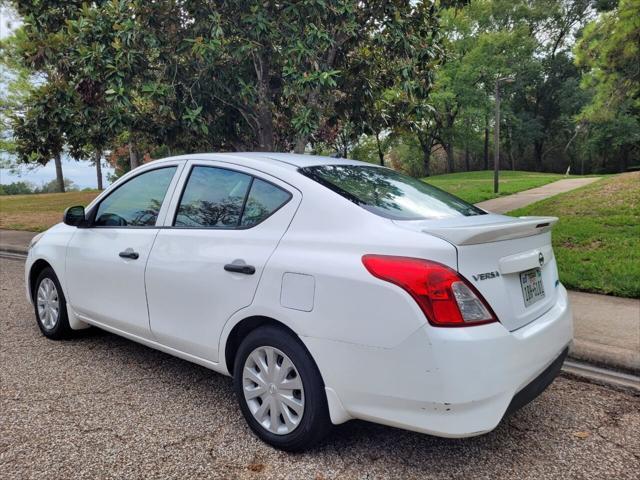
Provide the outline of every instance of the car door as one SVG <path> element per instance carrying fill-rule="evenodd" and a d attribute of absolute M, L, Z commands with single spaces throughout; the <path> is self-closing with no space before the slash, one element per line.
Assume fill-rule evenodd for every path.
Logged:
<path fill-rule="evenodd" d="M 220 162 L 192 162 L 185 167 L 182 193 L 175 195 L 170 208 L 174 216 L 166 219 L 166 227 L 158 234 L 148 262 L 146 280 L 151 329 L 157 341 L 186 353 L 214 362 L 218 360 L 218 342 L 223 326 L 233 313 L 251 303 L 265 264 L 288 227 L 300 202 L 301 194 L 288 184 L 249 169 Z"/>
<path fill-rule="evenodd" d="M 146 338 L 151 338 L 144 282 L 144 272 L 150 251 L 168 207 L 164 200 L 176 185 L 183 164 L 179 163 L 163 163 L 156 167 L 143 168 L 139 173 L 128 178 L 118 185 L 88 211 L 88 227 L 77 229 L 67 247 L 66 274 L 70 305 L 77 314 L 95 322 Z"/>

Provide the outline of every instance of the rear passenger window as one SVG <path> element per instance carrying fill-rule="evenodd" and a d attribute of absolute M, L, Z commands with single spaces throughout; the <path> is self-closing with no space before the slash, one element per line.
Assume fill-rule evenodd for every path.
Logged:
<path fill-rule="evenodd" d="M 174 225 L 188 227 L 236 227 L 239 223 L 245 198 L 251 182 L 251 176 L 238 172 L 220 168 L 195 166 L 191 172 L 179 205 Z"/>
<path fill-rule="evenodd" d="M 174 226 L 192 228 L 249 228 L 261 222 L 277 210 L 291 198 L 290 193 L 268 182 L 253 177 L 247 174 L 222 168 L 201 166 L 194 166 L 189 176 L 177 209 Z"/>
<path fill-rule="evenodd" d="M 290 193 L 274 185 L 259 179 L 255 178 L 252 184 L 251 189 L 245 207 L 240 226 L 249 227 L 256 225 L 261 222 L 286 203 L 291 197 Z"/>

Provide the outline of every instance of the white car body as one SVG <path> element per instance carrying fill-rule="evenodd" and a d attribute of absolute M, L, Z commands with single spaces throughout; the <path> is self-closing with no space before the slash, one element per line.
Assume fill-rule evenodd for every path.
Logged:
<path fill-rule="evenodd" d="M 572 340 L 572 317 L 565 288 L 559 283 L 550 230 L 556 219 L 515 218 L 492 214 L 425 220 L 399 221 L 377 216 L 300 173 L 298 168 L 314 165 L 371 165 L 344 159 L 285 154 L 197 154 L 154 161 L 126 174 L 87 207 L 88 212 L 122 184 L 146 171 L 168 166 L 177 167 L 153 228 L 79 228 L 63 224 L 50 228 L 30 249 L 25 268 L 28 299 L 32 300 L 34 273 L 46 262 L 56 272 L 65 295 L 71 328 L 79 329 L 92 325 L 228 375 L 238 324 L 271 319 L 293 331 L 308 350 L 322 375 L 332 423 L 337 424 L 356 418 L 445 437 L 466 437 L 488 432 L 497 426 L 515 397 L 560 357 Z M 264 221 L 249 229 L 175 228 L 172 221 L 185 183 L 193 165 L 216 166 L 248 173 L 279 186 L 291 194 L 290 200 Z M 362 256 L 371 254 L 431 259 L 461 273 L 484 297 L 497 316 L 498 322 L 460 328 L 445 328 L 431 325 L 414 299 L 401 287 L 375 277 L 363 265 Z M 540 267 L 546 298 L 528 307 L 524 305 L 518 272 Z M 225 271 L 224 265 L 235 261 L 256 267 L 254 276 Z M 136 260 L 121 258 L 119 252 L 131 247 L 141 256 Z M 498 276 L 479 276 L 488 272 L 499 272 Z"/>

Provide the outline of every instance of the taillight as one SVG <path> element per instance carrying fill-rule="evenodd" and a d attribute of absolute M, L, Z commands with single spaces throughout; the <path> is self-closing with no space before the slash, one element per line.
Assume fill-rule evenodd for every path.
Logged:
<path fill-rule="evenodd" d="M 378 278 L 395 284 L 402 288 L 410 294 L 418 304 L 430 323 L 435 326 L 456 327 L 484 324 L 497 321 L 496 316 L 478 291 L 454 270 L 437 262 L 407 257 L 376 255 L 363 255 L 362 262 L 370 273 Z"/>

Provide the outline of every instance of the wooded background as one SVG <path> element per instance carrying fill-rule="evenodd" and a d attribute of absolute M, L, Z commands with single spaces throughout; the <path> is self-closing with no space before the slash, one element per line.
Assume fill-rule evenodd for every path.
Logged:
<path fill-rule="evenodd" d="M 3 2 L 22 22 L 12 35 L 2 41 L 1 145 L 5 162 L 46 163 L 68 152 L 73 158 L 95 162 L 106 154 L 119 175 L 145 161 L 169 155 L 202 151 L 289 151 L 333 154 L 384 164 L 416 176 L 488 168 L 494 147 L 496 82 L 501 95 L 500 168 L 544 171 L 582 173 L 626 171 L 640 165 L 640 0 L 525 0 L 411 1 L 300 0 L 256 2 L 250 1 L 142 0 L 74 1 L 16 0 Z M 61 165 L 57 177 L 58 190 L 65 190 Z"/>

